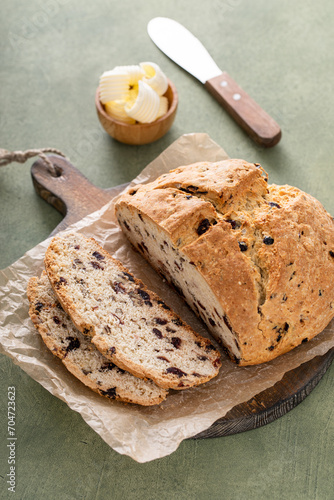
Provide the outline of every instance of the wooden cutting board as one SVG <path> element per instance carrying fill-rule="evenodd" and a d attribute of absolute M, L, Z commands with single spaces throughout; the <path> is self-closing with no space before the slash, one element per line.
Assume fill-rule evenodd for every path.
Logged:
<path fill-rule="evenodd" d="M 295 369 L 285 374 L 282 380 L 245 403 L 240 404 L 232 409 L 222 418 L 218 420 L 208 429 L 193 438 L 206 438 L 230 435 L 263 426 L 282 416 L 299 404 L 314 388 L 328 369 L 334 357 L 334 348 L 324 355 L 317 357 Z M 42 160 L 38 160 L 32 165 L 31 173 L 35 189 L 40 196 L 64 215 L 64 218 L 51 234 L 55 234 L 87 215 L 99 209 L 125 188 L 126 184 L 107 189 L 98 188 L 91 183 L 66 159 L 56 156 L 49 156 L 55 167 L 56 171 L 53 175 Z"/>

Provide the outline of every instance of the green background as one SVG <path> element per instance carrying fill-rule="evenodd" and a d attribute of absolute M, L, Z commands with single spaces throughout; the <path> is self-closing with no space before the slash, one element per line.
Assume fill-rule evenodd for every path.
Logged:
<path fill-rule="evenodd" d="M 330 213 L 334 214 L 333 135 L 334 130 L 333 63 L 334 32 L 333 27 L 334 5 L 330 0 L 274 0 L 270 2 L 263 0 L 171 0 L 164 2 L 149 0 L 46 0 L 1 0 L 0 12 L 0 148 L 15 150 L 42 147 L 54 147 L 62 150 L 89 180 L 100 187 L 110 187 L 130 180 L 183 133 L 205 132 L 232 156 L 261 163 L 268 172 L 270 182 L 295 185 L 318 198 Z M 6 357 L 0 356 L 0 498 L 41 499 L 235 499 L 319 499 L 333 499 L 334 428 L 333 365 L 306 400 L 285 416 L 263 428 L 230 437 L 184 442 L 171 456 L 142 465 L 113 451 L 83 421 L 78 415 L 32 380 Z M 179 90 L 179 107 L 175 123 L 167 135 L 153 144 L 139 147 L 117 143 L 104 133 L 98 122 L 94 105 L 94 96 L 100 74 L 116 65 L 135 64 L 145 60 L 157 62 Z M 263 149 L 252 142 L 196 80 L 178 67 L 157 49 L 146 34 L 146 23 L 154 16 L 172 17 L 184 24 L 203 42 L 220 67 L 228 72 L 282 126 L 282 141 L 272 149 Z M 13 164 L 0 169 L 0 268 L 8 266 L 47 236 L 61 220 L 61 215 L 37 196 L 31 183 L 29 163 Z M 15 386 L 17 394 L 17 485 L 15 494 L 7 492 L 7 386 Z"/>

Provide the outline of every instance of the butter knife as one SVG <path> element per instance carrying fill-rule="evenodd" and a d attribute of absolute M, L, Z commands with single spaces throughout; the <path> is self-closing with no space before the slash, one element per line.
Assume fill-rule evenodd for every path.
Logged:
<path fill-rule="evenodd" d="M 149 21 L 147 28 L 150 37 L 160 50 L 176 63 L 200 81 L 213 96 L 255 142 L 266 147 L 271 147 L 277 144 L 281 137 L 281 131 L 279 126 L 230 76 L 226 71 L 222 71 L 217 65 L 201 42 L 189 31 L 177 21 L 164 17 L 156 17 Z"/>

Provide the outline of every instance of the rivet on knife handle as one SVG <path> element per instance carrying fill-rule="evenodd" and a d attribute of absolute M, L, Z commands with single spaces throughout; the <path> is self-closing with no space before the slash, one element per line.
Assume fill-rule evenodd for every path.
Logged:
<path fill-rule="evenodd" d="M 234 80 L 229 76 L 227 72 L 222 72 L 220 75 L 210 79 L 205 82 L 205 87 L 236 121 L 256 143 L 266 147 L 271 147 L 278 143 L 281 137 L 281 131 L 279 126 L 246 92 L 242 90 Z"/>

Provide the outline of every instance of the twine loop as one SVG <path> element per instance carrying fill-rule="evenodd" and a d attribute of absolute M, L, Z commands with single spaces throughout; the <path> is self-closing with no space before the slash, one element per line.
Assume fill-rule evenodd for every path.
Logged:
<path fill-rule="evenodd" d="M 53 175 L 58 175 L 55 167 L 46 154 L 47 153 L 51 153 L 56 154 L 62 157 L 66 157 L 62 152 L 54 148 L 42 148 L 40 149 L 31 149 L 24 151 L 9 151 L 4 149 L 0 149 L 0 167 L 9 164 L 13 162 L 21 163 L 25 163 L 29 159 L 33 157 L 38 156 L 44 161 Z"/>

